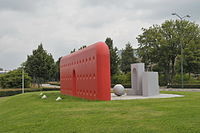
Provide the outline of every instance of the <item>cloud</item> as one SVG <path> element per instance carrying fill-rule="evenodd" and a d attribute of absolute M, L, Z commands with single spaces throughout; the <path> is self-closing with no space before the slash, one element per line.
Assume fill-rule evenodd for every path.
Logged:
<path fill-rule="evenodd" d="M 114 41 L 114 45 L 121 49 L 123 48 L 128 41 L 135 47 L 137 47 L 137 43 L 136 36 L 141 33 L 141 27 L 148 27 L 154 24 L 160 24 L 167 19 L 175 19 L 175 16 L 171 16 L 171 12 L 176 12 L 182 15 L 189 14 L 193 17 L 189 20 L 199 22 L 198 14 L 200 10 L 198 7 L 200 1 L 192 0 L 185 1 L 179 0 L 175 1 L 169 0 L 125 0 L 66 0 L 15 0 L 0 0 L 0 30 L 0 67 L 7 69 L 13 69 L 19 66 L 22 62 L 26 60 L 27 55 L 32 54 L 32 50 L 37 48 L 37 46 L 42 42 L 46 50 L 52 54 L 56 61 L 61 56 L 68 54 L 73 48 L 77 49 L 83 45 L 87 45 L 92 44 L 98 41 L 105 41 L 106 37 L 111 37 Z"/>
<path fill-rule="evenodd" d="M 7 10 L 22 11 L 26 11 L 26 12 L 31 10 L 34 9 L 37 4 L 38 1 L 39 3 L 39 0 L 33 0 L 35 1 L 31 0 L 0 0 L 0 10 Z"/>

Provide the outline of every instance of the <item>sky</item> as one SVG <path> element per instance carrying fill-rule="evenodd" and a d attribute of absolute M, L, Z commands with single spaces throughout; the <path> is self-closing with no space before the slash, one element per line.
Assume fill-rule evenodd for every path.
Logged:
<path fill-rule="evenodd" d="M 83 45 L 90 45 L 100 41 L 104 41 L 108 37 L 112 38 L 115 46 L 119 49 L 123 49 L 128 41 L 136 49 L 138 44 L 136 38 L 139 34 L 143 34 L 141 28 L 147 28 L 155 24 L 160 24 L 169 19 L 178 19 L 170 14 L 174 12 L 182 16 L 189 14 L 191 16 L 190 21 L 200 24 L 200 7 L 199 9 L 200 1 L 198 0 L 0 0 L 0 68 L 7 70 L 15 69 L 20 66 L 22 62 L 26 61 L 27 55 L 31 55 L 33 50 L 37 48 L 38 44 L 42 43 L 44 48 L 47 52 L 52 54 L 55 61 L 60 57 L 68 54 L 75 48 L 77 49 Z"/>

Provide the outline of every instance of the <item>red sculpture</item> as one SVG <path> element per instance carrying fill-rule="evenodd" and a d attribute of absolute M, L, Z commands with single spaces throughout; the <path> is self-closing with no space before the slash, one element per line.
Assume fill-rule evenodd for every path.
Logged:
<path fill-rule="evenodd" d="M 102 42 L 98 42 L 83 49 L 73 53 L 67 56 L 62 57 L 60 64 L 60 73 L 61 89 L 61 93 L 64 94 L 83 98 L 93 100 L 103 100 L 107 101 L 111 99 L 110 90 L 110 57 L 109 50 L 108 46 L 104 43 Z"/>

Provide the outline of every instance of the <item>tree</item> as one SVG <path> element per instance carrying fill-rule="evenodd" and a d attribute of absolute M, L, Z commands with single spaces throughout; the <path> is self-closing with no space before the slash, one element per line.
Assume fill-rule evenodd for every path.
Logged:
<path fill-rule="evenodd" d="M 184 70 L 185 73 L 189 73 L 189 79 L 191 74 L 191 73 L 198 74 L 200 73 L 200 68 L 199 70 L 200 66 L 200 42 L 197 44 L 195 44 L 192 40 L 189 45 L 184 49 L 183 53 L 184 57 L 183 55 L 184 62 L 183 66 Z M 178 56 L 177 61 L 177 72 L 180 72 L 180 56 Z"/>
<path fill-rule="evenodd" d="M 60 61 L 62 57 L 60 57 L 56 62 L 56 72 L 55 77 L 56 81 L 60 81 Z"/>
<path fill-rule="evenodd" d="M 71 52 L 70 50 L 70 53 L 74 53 L 76 51 L 75 47 Z"/>
<path fill-rule="evenodd" d="M 145 64 L 152 66 L 157 64 L 159 67 L 160 73 L 163 73 L 165 76 L 166 83 L 171 83 L 173 78 L 175 74 L 175 70 L 176 60 L 178 56 L 181 52 L 181 43 L 183 47 L 183 49 L 187 47 L 190 43 L 192 41 L 196 42 L 194 43 L 196 44 L 198 42 L 200 34 L 199 26 L 195 23 L 184 20 L 168 20 L 159 26 L 160 25 L 154 25 L 148 28 L 149 29 L 142 28 L 143 32 L 142 34 L 137 37 L 137 38 L 139 45 L 138 52 L 139 50 L 139 56 Z"/>
<path fill-rule="evenodd" d="M 133 49 L 130 43 L 128 42 L 126 45 L 125 50 L 122 51 L 121 66 L 121 68 L 122 72 L 127 73 L 131 71 L 131 65 L 132 63 L 136 63 L 137 62 L 137 58 L 135 57 L 134 56 Z"/>
<path fill-rule="evenodd" d="M 27 60 L 25 63 L 25 71 L 33 78 L 33 82 L 37 83 L 39 85 L 41 83 L 45 81 L 54 80 L 56 70 L 54 60 L 51 54 L 47 53 L 47 51 L 43 49 L 43 47 L 41 43 L 35 51 L 34 49 L 32 55 L 28 55 Z"/>
<path fill-rule="evenodd" d="M 3 74 L 0 75 L 0 86 L 3 88 L 21 88 L 22 86 L 22 70 L 23 69 L 19 68 L 18 69 L 11 71 L 7 73 Z M 29 73 L 24 73 L 24 83 L 26 84 L 24 84 L 26 88 L 30 87 L 31 79 L 30 75 L 29 77 L 28 74 Z"/>
<path fill-rule="evenodd" d="M 113 49 L 113 40 L 110 38 L 106 38 L 105 44 L 106 43 L 108 45 L 110 52 L 110 62 L 111 76 L 113 76 L 113 75 L 118 73 L 119 71 L 119 58 L 117 52 L 118 51 L 117 47 L 114 47 Z"/>
<path fill-rule="evenodd" d="M 84 45 L 82 46 L 77 50 L 81 50 L 87 47 L 88 46 Z M 69 52 L 72 53 L 76 52 L 76 51 L 75 47 L 72 51 Z"/>
<path fill-rule="evenodd" d="M 88 46 L 84 45 L 82 46 L 77 50 L 81 50 L 87 47 Z"/>

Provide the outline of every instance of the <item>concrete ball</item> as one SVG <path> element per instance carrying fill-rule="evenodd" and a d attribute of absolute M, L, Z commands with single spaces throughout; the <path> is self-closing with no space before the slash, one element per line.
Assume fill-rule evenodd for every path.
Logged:
<path fill-rule="evenodd" d="M 123 86 L 120 84 L 116 84 L 113 89 L 114 94 L 118 96 L 121 96 L 125 94 L 125 90 Z"/>

